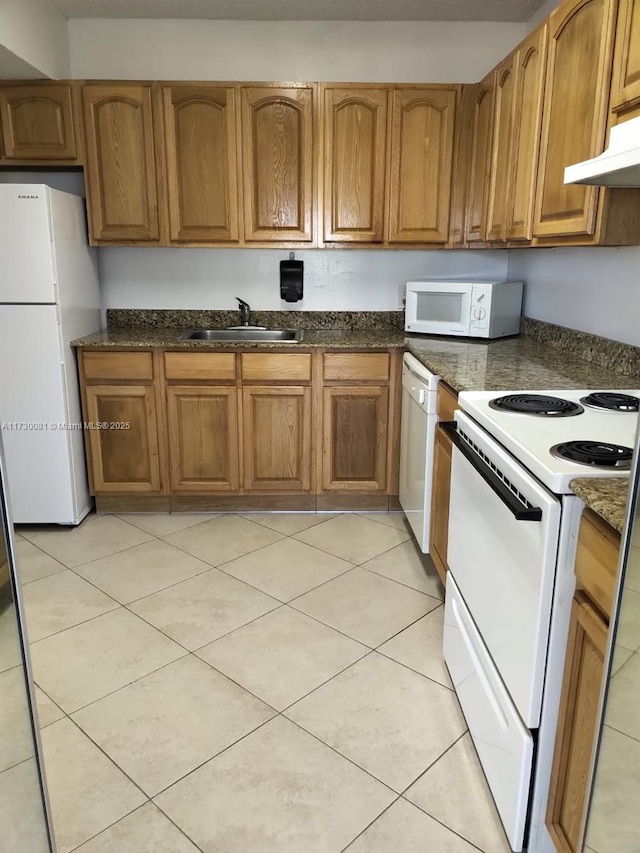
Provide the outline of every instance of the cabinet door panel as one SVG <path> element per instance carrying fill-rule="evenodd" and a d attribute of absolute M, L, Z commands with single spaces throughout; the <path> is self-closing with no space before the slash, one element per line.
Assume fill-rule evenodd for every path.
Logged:
<path fill-rule="evenodd" d="M 87 430 L 91 464 L 94 493 L 159 492 L 161 487 L 155 398 L 153 386 L 89 386 L 85 389 L 87 413 L 90 422 L 94 424 L 106 424 L 105 428 Z M 129 424 L 129 428 L 117 428 L 115 424 Z"/>
<path fill-rule="evenodd" d="M 431 555 L 441 581 L 444 585 L 448 568 L 447 559 L 449 506 L 449 500 L 451 472 L 452 445 L 450 440 L 438 426 L 435 436 L 435 443 L 432 494 L 430 530 L 430 547 Z"/>
<path fill-rule="evenodd" d="M 474 113 L 469 187 L 467 207 L 466 238 L 468 242 L 484 241 L 486 237 L 486 211 L 490 166 L 490 156 L 492 141 L 492 127 L 495 86 L 495 71 L 477 86 Z"/>
<path fill-rule="evenodd" d="M 238 200 L 236 138 L 236 93 L 233 88 L 180 86 L 163 88 L 165 142 L 166 146 L 170 237 L 172 241 L 212 242 L 217 241 L 232 242 L 238 240 Z"/>
<path fill-rule="evenodd" d="M 219 387 L 197 386 L 193 387 L 167 387 L 167 408 L 169 439 L 170 477 L 172 491 L 182 492 L 205 491 L 238 491 L 238 450 L 237 391 L 235 387 Z"/>
<path fill-rule="evenodd" d="M 243 88 L 242 93 L 242 140 L 244 177 L 245 239 L 253 241 L 311 241 L 313 237 L 312 226 L 313 159 L 313 89 Z"/>
<path fill-rule="evenodd" d="M 517 85 L 517 74 L 516 55 L 511 56 L 499 66 L 496 77 L 492 152 L 487 209 L 487 241 L 506 241 L 506 231 L 507 209 L 511 185 L 515 98 Z"/>
<path fill-rule="evenodd" d="M 388 420 L 388 388 L 373 386 L 363 387 L 330 387 L 324 389 L 323 462 L 323 489 L 328 490 L 384 490 L 386 486 L 386 459 Z"/>
<path fill-rule="evenodd" d="M 311 388 L 299 386 L 252 386 L 243 388 L 243 430 L 244 486 L 246 490 L 293 491 L 309 491 L 311 487 Z"/>
<path fill-rule="evenodd" d="M 74 125 L 72 90 L 71 85 L 43 85 L 13 86 L 0 89 L 0 113 L 3 141 L 2 156 L 11 159 L 54 160 L 73 161 L 79 157 L 79 148 Z"/>
<path fill-rule="evenodd" d="M 382 242 L 383 237 L 387 107 L 387 91 L 383 89 L 326 89 L 325 94 L 325 218 L 324 237 L 326 241 Z"/>
<path fill-rule="evenodd" d="M 389 195 L 389 231 L 388 238 L 390 242 L 424 242 L 443 243 L 447 240 L 450 206 L 456 90 L 421 89 L 395 90 L 393 96 L 391 142 L 391 161 Z"/>
<path fill-rule="evenodd" d="M 576 593 L 572 607 L 562 692 L 546 821 L 549 830 L 558 850 L 569 853 L 583 849 L 580 842 L 588 794 L 589 773 L 599 720 L 600 695 L 604 671 L 604 655 L 607 643 L 607 626 L 584 594 Z"/>
<path fill-rule="evenodd" d="M 549 27 L 549 44 L 541 145 L 537 185 L 534 236 L 590 235 L 594 233 L 599 188 L 564 184 L 564 167 L 594 157 L 604 149 L 611 69 L 614 25 L 617 0 L 567 0 L 551 15 Z"/>
<path fill-rule="evenodd" d="M 86 158 L 86 175 L 91 229 L 94 240 L 113 240 L 155 242 L 160 239 L 151 85 L 95 85 L 83 86 L 83 104 L 87 145 Z"/>
<path fill-rule="evenodd" d="M 450 226 L 449 242 L 451 246 L 463 246 L 466 238 L 465 232 L 466 210 L 469 185 L 471 151 L 475 102 L 475 85 L 471 84 L 461 86 L 461 93 L 456 109 L 456 121 L 454 147 L 455 152 L 453 165 Z"/>
<path fill-rule="evenodd" d="M 611 104 L 614 109 L 629 104 L 640 102 L 640 0 L 620 0 L 614 59 L 614 71 L 611 100 Z"/>
<path fill-rule="evenodd" d="M 540 142 L 547 38 L 548 29 L 546 24 L 529 36 L 517 50 L 517 86 L 514 119 L 512 185 L 509 194 L 510 200 L 507 216 L 507 240 L 528 240 L 532 238 L 536 172 Z"/>

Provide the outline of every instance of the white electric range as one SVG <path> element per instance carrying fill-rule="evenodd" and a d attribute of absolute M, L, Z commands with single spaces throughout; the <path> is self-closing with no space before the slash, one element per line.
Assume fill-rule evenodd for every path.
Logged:
<path fill-rule="evenodd" d="M 545 826 L 545 820 L 572 596 L 576 585 L 573 570 L 582 502 L 568 487 L 572 479 L 580 477 L 628 477 L 638 419 L 640 389 L 621 392 L 575 390 L 564 392 L 461 392 L 454 424 L 444 425 L 453 442 L 449 524 L 448 561 L 450 572 L 446 586 L 444 656 L 512 850 L 533 853 L 554 853 L 555 848 Z"/>

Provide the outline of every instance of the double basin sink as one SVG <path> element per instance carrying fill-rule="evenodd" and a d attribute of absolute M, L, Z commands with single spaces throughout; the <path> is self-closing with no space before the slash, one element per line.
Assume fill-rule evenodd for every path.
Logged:
<path fill-rule="evenodd" d="M 195 341 L 266 342 L 288 342 L 297 343 L 303 340 L 303 330 L 285 329 L 270 329 L 258 326 L 241 326 L 222 329 L 192 329 L 180 335 L 178 340 L 183 341 L 191 340 Z"/>

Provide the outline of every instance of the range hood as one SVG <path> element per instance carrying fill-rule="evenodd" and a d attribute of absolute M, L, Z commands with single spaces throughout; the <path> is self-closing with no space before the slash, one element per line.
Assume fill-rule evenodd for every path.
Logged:
<path fill-rule="evenodd" d="M 617 187 L 640 187 L 640 116 L 612 127 L 610 132 L 609 147 L 597 157 L 566 167 L 564 173 L 564 183 Z"/>

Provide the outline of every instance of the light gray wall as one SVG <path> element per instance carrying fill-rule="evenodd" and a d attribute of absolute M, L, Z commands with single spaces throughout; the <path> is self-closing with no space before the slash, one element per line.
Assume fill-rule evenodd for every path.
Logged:
<path fill-rule="evenodd" d="M 524 315 L 531 317 L 640 346 L 640 247 L 628 247 L 612 248 L 598 247 L 591 248 L 524 249 L 509 252 L 508 276 L 526 281 Z"/>
<path fill-rule="evenodd" d="M 0 44 L 21 60 L 36 69 L 36 77 L 66 78 L 70 75 L 69 39 L 66 19 L 44 0 L 0 0 Z M 12 73 L 11 68 L 7 68 L 8 75 Z"/>
<path fill-rule="evenodd" d="M 407 280 L 417 277 L 432 276 L 452 277 L 466 275 L 482 278 L 504 278 L 507 271 L 507 253 L 498 251 L 481 252 L 465 251 L 309 250 L 296 252 L 296 258 L 304 261 L 304 300 L 289 306 L 279 298 L 279 261 L 288 258 L 289 250 L 259 249 L 104 248 L 99 251 L 99 266 L 104 308 L 193 308 L 228 309 L 236 307 L 235 296 L 246 299 L 254 309 L 337 310 L 394 310 L 401 307 L 401 289 Z"/>
<path fill-rule="evenodd" d="M 80 78 L 222 80 L 286 80 L 380 82 L 472 82 L 480 79 L 524 37 L 528 25 L 511 23 L 457 22 L 217 21 L 211 20 L 113 20 L 78 19 L 69 22 L 72 76 Z"/>

